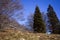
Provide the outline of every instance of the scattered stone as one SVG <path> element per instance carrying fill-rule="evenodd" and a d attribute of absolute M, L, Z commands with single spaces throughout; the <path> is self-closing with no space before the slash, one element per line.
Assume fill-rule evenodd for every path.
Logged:
<path fill-rule="evenodd" d="M 20 38 L 20 40 L 26 40 L 24 38 Z"/>

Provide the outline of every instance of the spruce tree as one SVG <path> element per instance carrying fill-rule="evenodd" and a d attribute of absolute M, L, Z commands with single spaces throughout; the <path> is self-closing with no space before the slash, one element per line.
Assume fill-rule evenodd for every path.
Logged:
<path fill-rule="evenodd" d="M 44 24 L 42 16 L 38 6 L 36 6 L 34 15 L 33 20 L 34 18 L 33 23 L 34 21 L 33 25 L 33 29 L 36 34 L 36 32 L 41 33 L 45 33 L 45 24 Z"/>
<path fill-rule="evenodd" d="M 56 24 L 55 27 L 56 27 L 54 31 L 56 34 L 60 34 L 60 22 Z"/>
<path fill-rule="evenodd" d="M 51 31 L 52 29 L 52 33 L 57 33 L 55 31 L 56 27 L 55 26 L 59 21 L 55 12 L 52 6 L 50 5 L 49 4 L 47 11 L 47 15 L 49 20 L 50 26 Z"/>

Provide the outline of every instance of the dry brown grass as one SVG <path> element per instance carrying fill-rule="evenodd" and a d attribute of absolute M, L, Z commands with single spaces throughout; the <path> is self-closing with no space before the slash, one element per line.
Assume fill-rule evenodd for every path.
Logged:
<path fill-rule="evenodd" d="M 60 35 L 56 34 L 52 34 L 50 35 L 43 33 L 30 33 L 26 31 L 24 32 L 25 31 L 21 31 L 13 29 L 6 29 L 2 32 L 1 30 L 0 33 L 0 40 L 60 40 Z"/>

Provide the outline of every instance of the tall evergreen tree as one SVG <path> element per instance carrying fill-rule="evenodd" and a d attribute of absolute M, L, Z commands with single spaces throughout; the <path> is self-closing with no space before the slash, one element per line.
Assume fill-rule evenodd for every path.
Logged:
<path fill-rule="evenodd" d="M 60 34 L 60 22 L 56 24 L 55 27 L 56 27 L 54 31 L 56 34 Z"/>
<path fill-rule="evenodd" d="M 59 21 L 55 12 L 52 6 L 50 5 L 49 4 L 47 11 L 47 15 L 49 20 L 50 26 L 51 31 L 52 29 L 52 33 L 57 33 L 55 31 L 56 27 L 55 26 Z"/>
<path fill-rule="evenodd" d="M 34 18 L 33 22 L 34 22 L 33 24 L 33 28 L 34 32 L 43 33 L 45 32 L 45 24 L 44 24 L 42 16 L 38 6 L 36 6 L 34 15 L 33 19 Z"/>

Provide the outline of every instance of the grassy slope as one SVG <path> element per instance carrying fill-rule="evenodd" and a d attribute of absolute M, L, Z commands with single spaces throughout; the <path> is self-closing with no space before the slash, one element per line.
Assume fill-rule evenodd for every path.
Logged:
<path fill-rule="evenodd" d="M 40 33 L 35 33 L 37 34 L 33 33 L 29 33 L 28 31 L 21 31 L 13 29 L 8 29 L 4 30 L 4 32 L 0 31 L 0 40 L 60 40 L 60 35 L 56 34 L 46 35 L 48 34 Z"/>
<path fill-rule="evenodd" d="M 20 27 L 20 26 L 17 22 L 13 21 L 11 21 L 8 19 L 9 18 L 3 15 L 0 15 L 0 27 L 5 28 L 2 30 L 0 30 L 0 40 L 60 40 L 60 35 L 56 34 L 46 35 L 48 34 L 40 33 L 35 33 L 37 34 L 33 33 L 29 33 L 27 30 L 26 31 L 24 27 Z M 13 29 L 8 29 L 10 28 L 15 28 Z M 18 30 L 17 31 L 17 29 L 18 29 Z M 20 30 L 20 31 L 19 32 L 19 30 Z"/>

